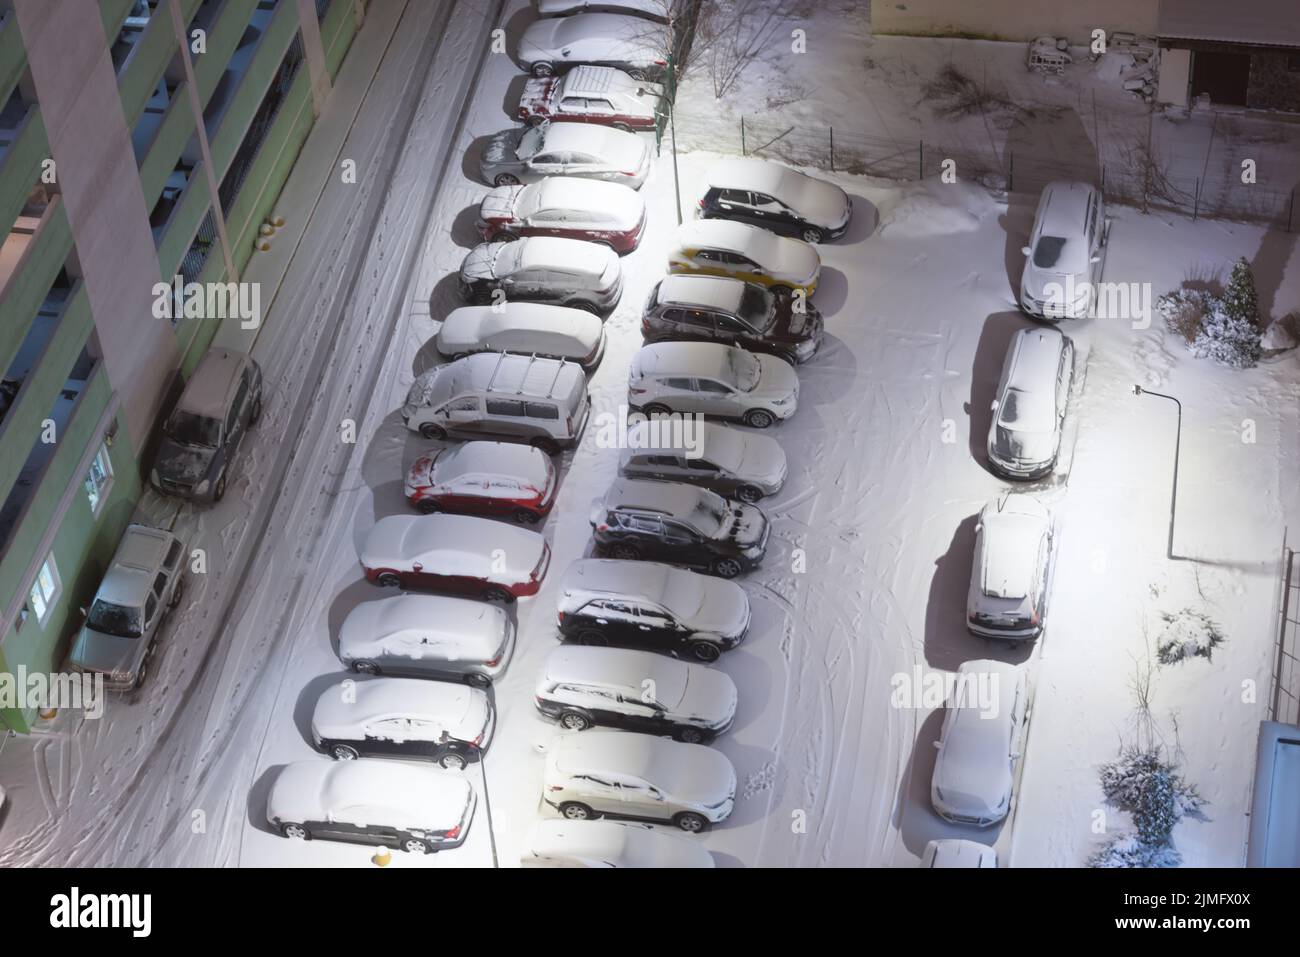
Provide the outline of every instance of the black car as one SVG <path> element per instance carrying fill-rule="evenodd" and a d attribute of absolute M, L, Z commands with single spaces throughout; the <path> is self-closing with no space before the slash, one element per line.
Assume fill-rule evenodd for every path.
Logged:
<path fill-rule="evenodd" d="M 778 234 L 798 237 L 809 243 L 819 243 L 840 238 L 846 233 L 852 213 L 851 201 L 841 188 L 778 164 L 758 159 L 744 158 L 728 160 L 717 164 L 709 171 L 707 191 L 699 203 L 701 218 L 729 219 L 760 226 Z"/>
<path fill-rule="evenodd" d="M 658 560 L 704 570 L 723 578 L 731 578 L 760 564 L 764 556 L 769 530 L 767 519 L 758 507 L 727 499 L 707 489 L 687 484 L 624 479 L 616 481 L 604 498 L 593 503 L 591 518 L 598 550 L 614 558 Z"/>
<path fill-rule="evenodd" d="M 775 355 L 795 364 L 811 359 L 820 346 L 823 334 L 823 319 L 814 306 L 802 299 L 797 310 L 793 298 L 756 284 L 733 278 L 698 274 L 678 274 L 666 277 L 653 287 L 646 303 L 642 320 L 642 335 L 646 342 L 675 341 L 706 341 L 738 346 L 753 351 Z"/>

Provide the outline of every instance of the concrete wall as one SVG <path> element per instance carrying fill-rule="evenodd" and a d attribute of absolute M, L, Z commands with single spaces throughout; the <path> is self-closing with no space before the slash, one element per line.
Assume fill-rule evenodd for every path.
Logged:
<path fill-rule="evenodd" d="M 986 0 L 873 0 L 871 7 L 872 33 L 923 36 L 962 36 L 1002 40 L 1030 40 L 1041 35 L 1066 36 L 1079 45 L 1089 41 L 1094 28 L 1152 34 L 1156 31 L 1159 0 Z"/>

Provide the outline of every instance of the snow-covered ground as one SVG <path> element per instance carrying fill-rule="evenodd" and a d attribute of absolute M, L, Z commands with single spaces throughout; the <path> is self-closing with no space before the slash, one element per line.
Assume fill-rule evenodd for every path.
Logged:
<path fill-rule="evenodd" d="M 736 727 L 715 745 L 734 762 L 740 784 L 735 814 L 702 839 L 722 866 L 913 865 L 931 837 L 967 836 L 997 844 L 1005 864 L 1081 865 L 1093 846 L 1098 764 L 1113 757 L 1134 711 L 1129 682 L 1146 627 L 1154 642 L 1161 612 L 1206 606 L 1228 636 L 1212 660 L 1158 669 L 1153 708 L 1168 736 L 1175 710 L 1185 772 L 1209 801 L 1206 821 L 1185 821 L 1175 836 L 1190 864 L 1239 863 L 1255 731 L 1266 697 L 1275 560 L 1282 526 L 1296 516 L 1299 417 L 1296 356 L 1238 373 L 1193 360 L 1158 324 L 1142 331 L 1116 319 L 1069 325 L 1080 352 L 1062 465 L 1035 489 L 1061 516 L 1063 529 L 1047 636 L 1031 648 L 1007 651 L 967 635 L 963 622 L 975 513 L 1006 484 L 982 466 L 989 405 L 1009 336 L 1029 323 L 1017 312 L 1011 286 L 1026 228 L 1025 209 L 967 184 L 897 184 L 838 174 L 856 209 L 848 237 L 820 248 L 825 266 L 814 302 L 828 319 L 825 350 L 802 368 L 799 412 L 773 432 L 791 461 L 787 487 L 764 505 L 774 523 L 767 563 L 741 580 L 755 608 L 751 637 L 719 662 L 741 691 Z M 341 675 L 333 644 L 348 610 L 385 594 L 360 578 L 356 546 L 377 518 L 407 511 L 400 485 L 406 466 L 430 444 L 405 430 L 397 413 L 411 379 L 438 360 L 429 339 L 455 301 L 454 272 L 475 237 L 476 155 L 485 137 L 507 125 L 523 79 L 507 56 L 485 55 L 494 4 L 441 5 L 413 4 L 395 30 L 372 15 L 363 42 L 392 46 L 344 144 L 311 154 L 319 183 L 343 156 L 358 159 L 359 184 L 346 187 L 331 176 L 253 351 L 266 368 L 273 398 L 227 501 L 205 512 L 183 507 L 175 521 L 210 551 L 211 573 L 191 585 L 150 684 L 97 722 L 61 718 L 52 729 L 5 745 L 0 770 L 12 806 L 0 827 L 0 864 L 370 865 L 367 847 L 285 841 L 263 823 L 266 790 L 281 765 L 314 757 L 305 727 L 317 693 Z M 493 688 L 500 724 L 486 760 L 468 771 L 483 801 L 464 847 L 428 858 L 394 853 L 392 866 L 513 866 L 539 816 L 543 750 L 559 731 L 536 715 L 531 694 L 542 660 L 555 644 L 554 601 L 562 569 L 590 551 L 589 504 L 615 476 L 618 456 L 589 429 L 579 449 L 567 454 L 559 500 L 544 529 L 555 556 L 541 593 L 516 605 L 521 637 L 506 677 Z M 891 707 L 891 680 L 914 669 L 950 671 L 981 656 L 1028 663 L 1037 689 L 1025 762 L 1012 819 L 982 834 L 941 822 L 928 803 L 940 711 Z M 1150 282 L 1157 294 L 1242 255 L 1257 262 L 1261 284 L 1278 313 L 1300 306 L 1300 259 L 1293 237 L 1244 226 L 1160 218 L 1114 209 L 1106 280 Z M 665 149 L 643 191 L 651 217 L 641 248 L 623 259 L 627 282 L 591 392 L 597 415 L 622 405 L 644 297 L 661 274 L 675 222 L 672 156 Z M 1176 554 L 1198 561 L 1164 559 L 1175 422 L 1167 402 L 1130 393 L 1134 381 L 1184 399 Z M 714 154 L 679 156 L 683 215 L 689 217 Z M 501 21 L 513 37 L 532 17 L 522 0 L 511 0 Z M 151 497 L 144 508 L 168 522 L 176 508 Z M 864 115 L 854 98 L 823 107 Z M 341 442 L 345 419 L 356 423 L 356 446 Z M 411 117 L 402 112 L 401 92 L 420 98 Z M 1260 686 L 1253 702 L 1241 702 L 1244 680 Z M 709 108 L 693 94 L 681 113 Z"/>

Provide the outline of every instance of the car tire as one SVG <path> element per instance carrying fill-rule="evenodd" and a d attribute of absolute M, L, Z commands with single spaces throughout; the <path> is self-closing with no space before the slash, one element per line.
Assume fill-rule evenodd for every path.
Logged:
<path fill-rule="evenodd" d="M 560 449 L 559 445 L 554 439 L 546 438 L 534 438 L 529 443 L 532 447 L 536 448 L 548 455 L 553 456 L 559 453 Z"/>
<path fill-rule="evenodd" d="M 693 812 L 680 812 L 672 818 L 673 825 L 683 831 L 690 833 L 702 833 L 709 830 L 710 822 L 700 814 Z"/>
<path fill-rule="evenodd" d="M 281 824 L 279 829 L 282 836 L 290 839 L 297 840 L 310 841 L 312 837 L 310 832 L 304 825 L 290 822 Z"/>
<path fill-rule="evenodd" d="M 599 817 L 590 806 L 577 802 L 563 802 L 559 807 L 559 811 L 563 817 L 569 820 L 591 820 Z"/>
<path fill-rule="evenodd" d="M 185 579 L 183 573 L 178 573 L 178 577 L 170 599 L 167 606 L 168 610 L 174 609 L 179 604 L 180 600 L 183 595 L 185 586 Z"/>
<path fill-rule="evenodd" d="M 519 240 L 521 237 L 513 231 L 503 229 L 497 231 L 486 239 L 490 242 L 511 242 Z"/>
<path fill-rule="evenodd" d="M 486 601 L 510 604 L 516 600 L 514 595 L 505 589 L 493 586 L 484 590 L 481 597 Z"/>
<path fill-rule="evenodd" d="M 601 311 L 597 305 L 589 301 L 583 300 L 572 300 L 564 303 L 565 307 L 579 309 L 585 311 L 597 316 L 601 315 Z"/>
<path fill-rule="evenodd" d="M 483 689 L 490 687 L 492 683 L 489 677 L 480 673 L 472 672 L 464 675 L 464 682 L 472 687 Z"/>
<path fill-rule="evenodd" d="M 817 244 L 824 241 L 824 236 L 823 231 L 815 227 L 804 227 L 800 234 L 800 238 L 805 242 L 811 244 Z"/>
<path fill-rule="evenodd" d="M 403 849 L 409 853 L 419 853 L 428 854 L 433 852 L 432 846 L 421 839 L 411 837 L 405 839 L 402 844 Z"/>
<path fill-rule="evenodd" d="M 543 124 L 547 122 L 547 118 L 540 115 L 531 115 L 528 120 L 528 125 L 534 128 L 542 126 Z"/>
<path fill-rule="evenodd" d="M 605 647 L 609 645 L 608 638 L 604 633 L 594 629 L 584 629 L 577 634 L 577 643 L 588 646 Z"/>
<path fill-rule="evenodd" d="M 468 760 L 464 754 L 456 751 L 448 751 L 441 755 L 437 762 L 441 768 L 448 770 L 453 770 L 457 771 L 464 770 L 468 765 Z"/>
<path fill-rule="evenodd" d="M 750 485 L 742 485 L 736 489 L 736 497 L 746 504 L 754 504 L 761 500 L 764 496 L 763 491 L 754 486 Z"/>
<path fill-rule="evenodd" d="M 690 651 L 695 660 L 706 663 L 717 661 L 721 654 L 721 649 L 715 642 L 699 639 L 690 641 Z"/>
<path fill-rule="evenodd" d="M 263 410 L 262 394 L 259 392 L 254 401 L 250 415 L 249 425 L 254 426 L 258 423 L 261 417 Z"/>
<path fill-rule="evenodd" d="M 541 516 L 529 509 L 523 508 L 516 508 L 512 513 L 512 518 L 517 524 L 524 525 L 536 525 L 540 520 Z"/>
<path fill-rule="evenodd" d="M 377 675 L 381 674 L 381 670 L 375 662 L 363 659 L 353 661 L 350 666 L 352 671 L 360 674 L 371 675 Z"/>
<path fill-rule="evenodd" d="M 432 422 L 425 422 L 419 426 L 418 431 L 421 437 L 428 440 L 445 440 L 447 436 L 446 430 Z"/>
<path fill-rule="evenodd" d="M 356 749 L 348 745 L 336 744 L 330 748 L 330 756 L 335 760 L 356 760 L 360 755 Z"/>
<path fill-rule="evenodd" d="M 223 469 L 215 485 L 213 495 L 213 502 L 218 503 L 223 499 L 227 485 L 227 472 Z"/>
<path fill-rule="evenodd" d="M 558 719 L 559 725 L 566 730 L 579 732 L 587 729 L 591 727 L 593 723 L 588 716 L 576 711 L 566 710 L 561 713 Z"/>
<path fill-rule="evenodd" d="M 618 543 L 610 547 L 609 554 L 614 558 L 624 560 L 639 560 L 641 556 L 640 549 L 633 545 L 625 543 Z"/>
<path fill-rule="evenodd" d="M 746 426 L 757 429 L 765 429 L 771 427 L 776 420 L 772 413 L 761 409 L 752 409 L 745 413 L 742 420 Z"/>
<path fill-rule="evenodd" d="M 711 736 L 701 729 L 688 726 L 680 727 L 674 731 L 673 736 L 674 740 L 684 743 L 693 744 L 707 744 Z"/>
<path fill-rule="evenodd" d="M 440 503 L 432 499 L 422 499 L 416 505 L 417 511 L 426 515 L 435 513 L 441 511 Z"/>
<path fill-rule="evenodd" d="M 611 123 L 612 128 L 624 132 L 632 132 L 631 127 L 626 123 L 620 122 Z"/>
<path fill-rule="evenodd" d="M 520 181 L 516 175 L 505 173 L 501 173 L 494 178 L 493 185 L 497 187 L 519 185 Z"/>
<path fill-rule="evenodd" d="M 714 562 L 712 570 L 715 575 L 724 579 L 731 579 L 737 577 L 743 570 L 743 566 L 738 560 L 731 558 L 722 558 Z"/>
<path fill-rule="evenodd" d="M 385 572 L 376 577 L 375 581 L 379 586 L 384 588 L 401 587 L 401 579 L 397 574 L 390 572 Z"/>
<path fill-rule="evenodd" d="M 672 415 L 672 410 L 667 406 L 661 403 L 651 403 L 641 409 L 642 413 L 648 418 Z"/>
<path fill-rule="evenodd" d="M 530 64 L 530 72 L 533 77 L 542 78 L 553 76 L 555 71 L 552 63 L 544 61 L 540 61 Z"/>
<path fill-rule="evenodd" d="M 142 660 L 137 671 L 136 677 L 131 689 L 133 691 L 139 690 L 143 686 L 148 674 L 150 658 L 152 657 L 152 647 Z"/>

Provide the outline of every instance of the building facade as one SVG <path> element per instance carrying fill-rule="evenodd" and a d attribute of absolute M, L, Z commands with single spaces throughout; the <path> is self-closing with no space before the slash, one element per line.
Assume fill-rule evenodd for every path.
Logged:
<path fill-rule="evenodd" d="M 360 0 L 0 0 L 0 368 L 0 673 L 59 671 L 72 633 L 143 490 L 145 462 L 159 414 L 206 349 L 218 325 L 205 317 L 157 317 L 155 289 L 160 282 L 235 282 L 250 258 L 259 228 L 279 195 L 361 20 Z M 31 712 L 0 708 L 0 722 L 19 732 L 30 730 Z"/>

